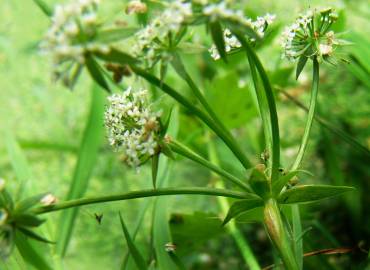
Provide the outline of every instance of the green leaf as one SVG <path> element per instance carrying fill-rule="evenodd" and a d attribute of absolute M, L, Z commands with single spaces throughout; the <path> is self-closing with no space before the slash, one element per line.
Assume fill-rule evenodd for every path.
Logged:
<path fill-rule="evenodd" d="M 171 251 L 168 252 L 168 253 L 170 257 L 179 270 L 186 270 L 186 268 L 184 264 L 176 254 L 175 252 Z"/>
<path fill-rule="evenodd" d="M 33 247 L 25 235 L 26 234 L 20 233 L 15 233 L 15 243 L 17 248 L 19 252 L 26 262 L 33 266 L 37 269 L 47 270 L 51 270 L 53 269 L 45 259 L 41 256 L 40 252 Z"/>
<path fill-rule="evenodd" d="M 96 40 L 103 43 L 106 42 L 111 42 L 120 41 L 130 37 L 136 32 L 137 32 L 139 28 L 133 27 L 129 27 L 125 28 L 118 28 L 106 29 L 99 31 L 99 32 L 96 37 Z"/>
<path fill-rule="evenodd" d="M 303 70 L 303 68 L 304 68 L 306 64 L 308 59 L 309 58 L 304 55 L 301 55 L 298 61 L 296 71 L 296 81 L 299 77 L 299 76 Z"/>
<path fill-rule="evenodd" d="M 285 204 L 300 203 L 309 203 L 339 195 L 347 192 L 356 190 L 352 187 L 344 186 L 316 185 L 303 185 L 301 186 L 297 186 L 284 192 L 280 195 L 278 199 L 279 203 Z"/>
<path fill-rule="evenodd" d="M 238 200 L 233 203 L 230 208 L 224 220 L 222 225 L 226 225 L 230 220 L 245 212 L 261 206 L 263 206 L 263 201 L 260 199 L 244 199 L 242 200 Z"/>
<path fill-rule="evenodd" d="M 148 268 L 144 259 L 135 245 L 130 235 L 124 222 L 120 213 L 119 212 L 120 221 L 123 232 L 125 236 L 126 241 L 131 254 L 133 258 L 135 263 L 139 270 L 144 270 Z"/>
<path fill-rule="evenodd" d="M 111 91 L 109 87 L 99 66 L 99 65 L 92 56 L 90 56 L 86 58 L 85 64 L 89 72 L 89 73 L 95 82 L 108 92 L 112 92 Z"/>
<path fill-rule="evenodd" d="M 213 21 L 209 23 L 209 26 L 211 33 L 212 38 L 217 49 L 222 59 L 226 62 L 227 62 L 227 56 L 225 48 L 225 42 L 223 32 L 221 25 L 218 21 Z"/>
<path fill-rule="evenodd" d="M 123 65 L 127 65 L 136 64 L 139 62 L 137 59 L 126 53 L 113 48 L 112 47 L 108 53 L 95 53 L 94 55 L 103 60 L 108 62 L 115 63 Z"/>
<path fill-rule="evenodd" d="M 16 226 L 31 227 L 37 227 L 44 223 L 46 221 L 43 219 L 41 219 L 36 216 L 37 215 L 29 214 L 21 214 L 13 217 L 14 221 L 15 219 Z"/>
<path fill-rule="evenodd" d="M 249 183 L 253 191 L 258 195 L 263 198 L 266 198 L 270 193 L 270 188 L 269 181 L 264 173 L 257 168 L 253 168 L 251 174 L 249 181 Z"/>
<path fill-rule="evenodd" d="M 34 240 L 45 243 L 50 244 L 55 244 L 55 242 L 49 240 L 28 229 L 23 227 L 18 227 L 17 230 L 21 232 L 26 236 L 32 238 Z"/>
<path fill-rule="evenodd" d="M 278 195 L 286 184 L 294 177 L 300 172 L 298 171 L 291 171 L 286 174 L 282 176 L 280 176 L 278 180 L 277 180 L 272 183 L 272 191 L 274 195 Z"/>
<path fill-rule="evenodd" d="M 33 0 L 34 2 L 46 16 L 51 17 L 53 14 L 53 12 L 51 8 L 42 0 Z"/>
<path fill-rule="evenodd" d="M 90 106 L 90 113 L 84 132 L 73 177 L 68 194 L 66 199 L 68 200 L 82 197 L 85 193 L 88 187 L 89 180 L 93 169 L 95 166 L 99 150 L 104 134 L 103 116 L 104 112 L 105 94 L 95 85 L 94 85 L 91 92 L 92 96 L 92 100 Z M 63 212 L 60 218 L 58 229 L 57 251 L 60 255 L 64 256 L 66 252 L 73 229 L 78 210 L 77 207 Z"/>
<path fill-rule="evenodd" d="M 156 188 L 156 184 L 157 180 L 158 170 L 159 158 L 160 154 L 156 154 L 151 158 L 152 164 L 152 178 L 153 188 Z"/>
<path fill-rule="evenodd" d="M 224 19 L 223 21 L 228 28 L 232 29 L 232 32 L 235 32 L 242 36 L 246 35 L 251 38 L 256 40 L 257 41 L 261 40 L 260 36 L 253 30 L 254 29 L 245 25 L 241 25 L 237 22 L 232 20 L 233 19 Z"/>

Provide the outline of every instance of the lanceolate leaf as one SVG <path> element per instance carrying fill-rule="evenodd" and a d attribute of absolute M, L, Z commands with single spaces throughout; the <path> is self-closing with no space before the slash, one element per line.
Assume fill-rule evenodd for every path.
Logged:
<path fill-rule="evenodd" d="M 120 51 L 116 49 L 112 48 L 108 53 L 95 53 L 96 56 L 101 59 L 105 61 L 106 61 L 123 65 L 132 64 L 137 64 L 139 61 L 130 55 L 126 53 Z"/>
<path fill-rule="evenodd" d="M 18 228 L 18 230 L 28 237 L 29 237 L 37 241 L 50 244 L 55 244 L 55 242 L 50 241 L 34 232 L 25 228 L 21 227 Z"/>
<path fill-rule="evenodd" d="M 212 37 L 212 38 L 219 53 L 222 59 L 226 62 L 227 62 L 227 59 L 225 47 L 225 42 L 223 32 L 221 25 L 218 21 L 213 21 L 215 22 L 210 22 L 209 25 Z"/>
<path fill-rule="evenodd" d="M 120 213 L 119 214 L 120 220 L 123 232 L 125 236 L 128 247 L 133 258 L 135 263 L 139 270 L 144 270 L 148 268 L 144 259 L 135 245 L 132 239 L 124 222 Z"/>
<path fill-rule="evenodd" d="M 89 73 L 96 83 L 102 87 L 104 89 L 109 92 L 110 92 L 110 89 L 98 64 L 92 56 L 90 56 L 86 58 L 86 60 L 85 64 L 89 72 Z"/>
<path fill-rule="evenodd" d="M 308 59 L 305 55 L 301 55 L 298 61 L 297 67 L 296 70 L 296 79 L 298 79 L 303 69 L 306 64 Z"/>
<path fill-rule="evenodd" d="M 92 101 L 90 107 L 90 113 L 88 121 L 84 131 L 77 162 L 74 172 L 73 178 L 67 198 L 68 200 L 82 197 L 87 189 L 90 176 L 95 164 L 103 136 L 104 132 L 103 120 L 104 106 L 104 100 L 105 100 L 103 92 L 94 84 L 92 91 Z M 60 255 L 64 256 L 71 236 L 78 210 L 77 207 L 63 212 L 59 223 L 58 234 L 59 238 L 57 242 L 57 250 Z"/>
<path fill-rule="evenodd" d="M 299 171 L 292 171 L 282 176 L 277 180 L 272 183 L 272 190 L 274 195 L 278 195 L 286 184 L 295 176 L 297 175 Z"/>
<path fill-rule="evenodd" d="M 263 202 L 261 199 L 255 198 L 251 198 L 253 199 L 246 199 L 235 201 L 231 206 L 224 221 L 223 220 L 223 225 L 227 224 L 230 220 L 245 212 L 261 206 L 263 206 Z"/>
<path fill-rule="evenodd" d="M 153 156 L 151 162 L 152 160 L 152 176 L 153 188 L 156 188 L 156 184 L 158 171 L 159 157 L 159 153 Z"/>
<path fill-rule="evenodd" d="M 14 218 L 17 225 L 18 226 L 33 227 L 37 227 L 41 225 L 41 224 L 45 222 L 45 220 L 43 219 L 38 218 L 36 215 L 30 214 L 23 214 L 13 217 Z"/>
<path fill-rule="evenodd" d="M 342 194 L 346 192 L 352 191 L 356 190 L 352 187 L 344 186 L 316 185 L 301 185 L 303 186 L 298 186 L 288 190 L 284 192 L 279 196 L 278 201 L 283 204 L 302 203 L 308 203 L 335 196 Z"/>
<path fill-rule="evenodd" d="M 33 0 L 34 2 L 41 10 L 46 16 L 51 17 L 53 13 L 52 9 L 42 0 Z"/>

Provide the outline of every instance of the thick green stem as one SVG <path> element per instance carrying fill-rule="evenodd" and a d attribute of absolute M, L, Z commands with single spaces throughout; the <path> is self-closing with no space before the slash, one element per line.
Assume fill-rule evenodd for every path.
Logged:
<path fill-rule="evenodd" d="M 239 199 L 243 199 L 247 197 L 247 193 L 218 189 L 195 187 L 189 187 L 185 188 L 173 188 L 151 189 L 147 190 L 133 191 L 121 194 L 111 195 L 96 197 L 84 198 L 72 200 L 67 201 L 47 206 L 40 207 L 33 210 L 35 214 L 40 214 L 62 210 L 81 206 L 86 205 L 109 202 L 116 201 L 120 201 L 141 198 L 157 196 L 176 195 L 190 194 L 191 195 L 198 195 L 221 196 L 235 198 Z"/>
<path fill-rule="evenodd" d="M 316 58 L 316 56 L 313 60 L 313 78 L 310 103 L 308 113 L 308 118 L 306 124 L 304 133 L 300 147 L 295 161 L 292 166 L 291 170 L 297 170 L 299 167 L 303 159 L 308 142 L 312 125 L 314 118 L 317 99 L 319 82 L 319 64 Z"/>
<path fill-rule="evenodd" d="M 245 49 L 250 61 L 251 69 L 256 68 L 261 78 L 264 88 L 267 101 L 270 118 L 271 127 L 272 145 L 272 158 L 271 179 L 272 181 L 277 180 L 279 176 L 280 158 L 280 142 L 279 127 L 278 118 L 275 100 L 271 85 L 269 79 L 265 70 L 262 64 L 257 55 L 253 49 L 243 36 L 236 33 L 237 37 Z"/>
<path fill-rule="evenodd" d="M 219 136 L 234 154 L 245 168 L 248 169 L 251 167 L 251 164 L 234 139 L 229 136 L 227 132 L 214 122 L 214 120 L 201 110 L 194 105 L 184 97 L 168 85 L 149 73 L 135 66 L 131 66 L 131 69 L 138 75 L 142 77 L 151 83 L 159 88 L 167 94 L 173 98 L 186 108 L 192 112 Z"/>
<path fill-rule="evenodd" d="M 221 176 L 226 180 L 227 180 L 238 186 L 244 190 L 248 192 L 252 192 L 252 191 L 248 185 L 233 175 L 224 170 L 218 166 L 210 162 L 199 155 L 184 145 L 183 145 L 179 142 L 175 141 L 171 141 L 170 146 L 173 151 L 198 163 L 206 167 Z"/>
<path fill-rule="evenodd" d="M 291 244 L 288 238 L 288 234 L 285 227 L 281 217 L 280 211 L 277 203 L 275 199 L 271 198 L 271 199 L 267 200 L 265 204 L 264 213 L 264 223 L 269 236 L 272 242 L 278 251 L 287 270 L 298 270 L 299 268 L 298 264 L 295 257 Z"/>

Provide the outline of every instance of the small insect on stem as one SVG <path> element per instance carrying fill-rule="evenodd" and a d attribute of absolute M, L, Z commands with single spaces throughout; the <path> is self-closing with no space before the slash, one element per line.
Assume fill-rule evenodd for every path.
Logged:
<path fill-rule="evenodd" d="M 103 218 L 103 214 L 100 214 L 94 213 L 95 218 L 99 225 L 101 225 L 102 219 Z"/>

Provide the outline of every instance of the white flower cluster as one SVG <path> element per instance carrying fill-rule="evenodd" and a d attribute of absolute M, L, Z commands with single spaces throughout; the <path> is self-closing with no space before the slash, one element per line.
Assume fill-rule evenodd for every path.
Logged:
<path fill-rule="evenodd" d="M 52 24 L 47 33 L 44 40 L 41 45 L 42 51 L 52 56 L 52 57 L 56 75 L 64 72 L 75 62 L 82 64 L 84 63 L 84 56 L 87 51 L 98 51 L 104 53 L 110 52 L 108 45 L 96 43 L 93 38 L 96 33 L 98 24 L 97 21 L 97 8 L 100 0 L 77 0 L 68 4 L 62 5 L 57 5 L 51 20 Z"/>
<path fill-rule="evenodd" d="M 276 16 L 269 13 L 262 17 L 258 17 L 256 21 L 253 21 L 249 18 L 245 16 L 242 10 L 234 10 L 228 7 L 228 5 L 224 1 L 217 4 L 211 4 L 204 7 L 203 12 L 205 15 L 215 19 L 227 19 L 234 22 L 238 23 L 240 25 L 245 26 L 252 29 L 257 33 L 259 37 L 263 38 L 266 27 L 270 24 L 275 20 Z"/>
<path fill-rule="evenodd" d="M 109 97 L 109 106 L 105 113 L 105 124 L 108 130 L 108 137 L 111 145 L 115 147 L 117 151 L 122 151 L 126 156 L 127 163 L 131 166 L 137 167 L 148 158 L 156 153 L 158 146 L 158 133 L 160 125 L 158 121 L 159 113 L 154 113 L 150 110 L 147 98 L 147 91 L 145 90 L 133 91 L 130 86 L 123 94 L 115 94 Z"/>
<path fill-rule="evenodd" d="M 135 43 L 132 49 L 132 53 L 137 56 L 143 56 L 143 53 L 148 60 L 153 61 L 155 57 L 157 51 L 160 47 L 155 40 L 163 41 L 166 37 L 167 38 L 170 32 L 174 33 L 178 31 L 183 23 L 190 17 L 192 16 L 192 7 L 191 3 L 184 2 L 183 0 L 178 0 L 168 3 L 167 8 L 157 17 L 149 24 L 143 29 L 136 34 L 135 39 Z"/>
<path fill-rule="evenodd" d="M 263 17 L 258 17 L 256 21 L 252 22 L 249 18 L 251 25 L 254 31 L 261 37 L 263 37 L 267 26 L 273 23 L 274 20 L 276 16 L 271 14 L 267 14 Z M 236 49 L 241 47 L 241 44 L 237 38 L 232 34 L 230 30 L 226 28 L 224 31 L 225 51 L 229 53 L 232 49 Z M 210 53 L 212 58 L 216 60 L 220 59 L 220 55 L 215 45 L 213 44 L 209 50 Z"/>
<path fill-rule="evenodd" d="M 306 14 L 301 14 L 291 26 L 286 27 L 282 35 L 282 40 L 281 44 L 284 51 L 282 56 L 292 61 L 301 56 L 302 55 L 306 55 L 307 57 L 314 56 L 330 56 L 334 50 L 333 45 L 340 45 L 335 38 L 333 31 L 329 31 L 330 27 L 337 19 L 337 15 L 331 8 L 327 8 L 318 12 L 310 10 Z M 320 18 L 315 19 L 317 15 Z"/>

